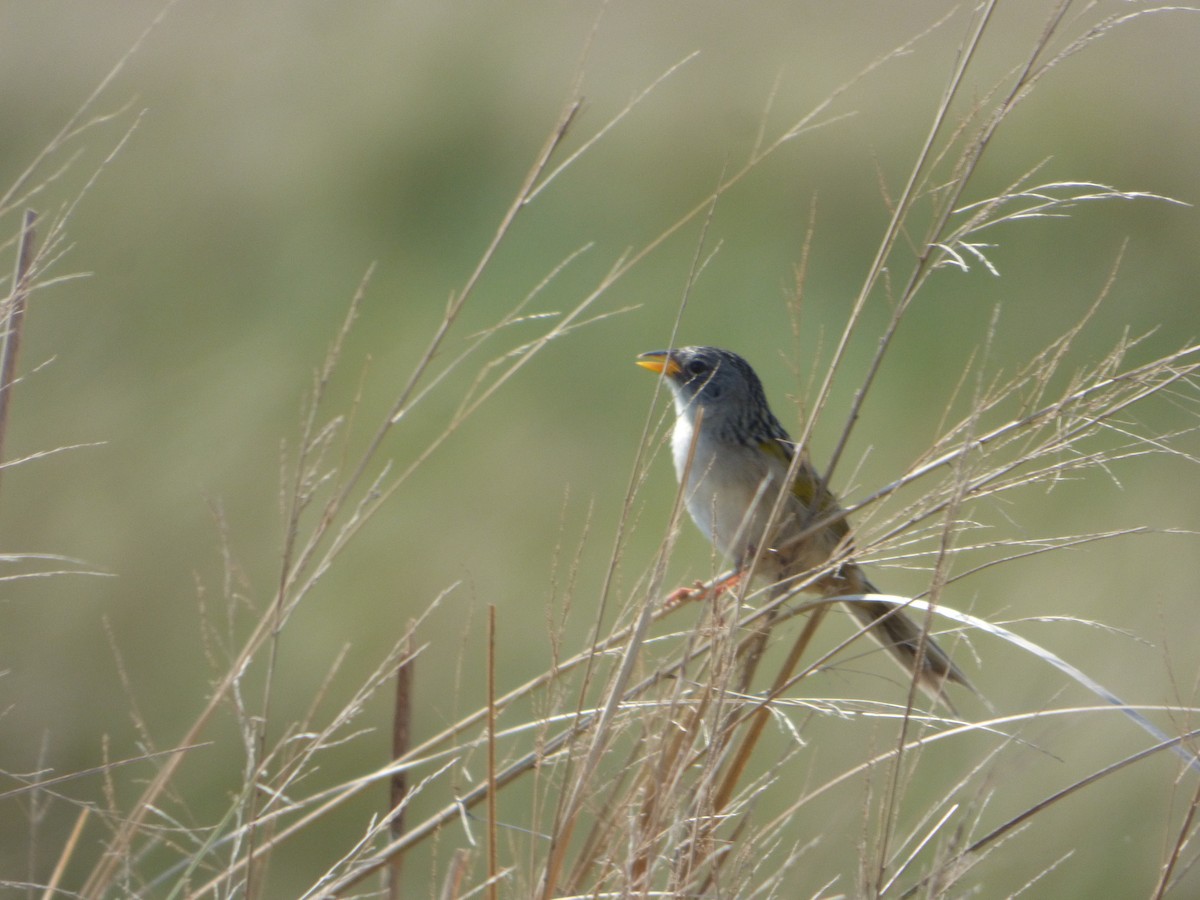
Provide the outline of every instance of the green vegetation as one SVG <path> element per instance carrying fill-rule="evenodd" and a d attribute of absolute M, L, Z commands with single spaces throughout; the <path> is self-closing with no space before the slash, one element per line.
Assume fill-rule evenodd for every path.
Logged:
<path fill-rule="evenodd" d="M 10 265 L 0 413 L 0 541 L 7 559 L 0 637 L 0 884 L 13 895 L 105 897 L 473 897 L 1196 896 L 1197 751 L 1200 253 L 1195 10 L 1146 4 L 589 4 L 531 1 L 509 4 L 169 3 L 164 9 L 36 3 L 9 10 L 4 28 L 0 222 Z M 981 693 L 954 695 L 958 717 L 930 707 L 845 616 L 806 596 L 752 590 L 664 612 L 662 597 L 725 568 L 681 514 L 663 442 L 672 415 L 635 355 L 685 343 L 720 343 L 752 359 L 778 413 L 848 505 L 861 561 L 881 588 L 912 599 Z"/>

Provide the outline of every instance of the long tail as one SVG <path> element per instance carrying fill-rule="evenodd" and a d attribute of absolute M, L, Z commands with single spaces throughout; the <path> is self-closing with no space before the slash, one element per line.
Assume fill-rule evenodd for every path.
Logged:
<path fill-rule="evenodd" d="M 966 676 L 931 636 L 925 635 L 922 654 L 921 647 L 923 627 L 904 612 L 888 602 L 856 601 L 846 604 L 855 617 L 909 674 L 916 674 L 918 684 L 932 699 L 942 702 L 953 712 L 954 708 L 945 695 L 944 688 L 947 683 L 957 683 L 975 692 Z M 864 577 L 860 576 L 862 593 L 881 593 Z M 916 666 L 921 655 L 919 672 Z"/>

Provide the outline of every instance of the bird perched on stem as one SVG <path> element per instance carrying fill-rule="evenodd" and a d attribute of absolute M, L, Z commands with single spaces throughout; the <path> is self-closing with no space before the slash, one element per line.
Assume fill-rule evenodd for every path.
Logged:
<path fill-rule="evenodd" d="M 732 561 L 739 575 L 749 571 L 785 588 L 827 568 L 836 557 L 848 559 L 804 588 L 830 598 L 880 593 L 851 559 L 852 543 L 848 524 L 837 500 L 769 408 L 761 382 L 749 364 L 735 353 L 714 347 L 687 347 L 642 353 L 636 364 L 662 375 L 673 396 L 676 413 L 671 449 L 678 478 L 683 481 L 684 499 L 691 518 L 715 547 Z M 966 677 L 945 652 L 903 609 L 884 601 L 847 598 L 846 605 L 862 625 L 931 696 L 944 702 L 943 687 L 948 681 L 971 687 Z M 811 534 L 803 534 L 813 521 L 831 519 Z M 792 479 L 785 495 L 779 494 L 789 475 Z"/>

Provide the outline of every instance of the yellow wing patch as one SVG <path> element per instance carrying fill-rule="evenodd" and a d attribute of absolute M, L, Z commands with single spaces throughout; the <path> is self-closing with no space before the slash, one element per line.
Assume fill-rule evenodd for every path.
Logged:
<path fill-rule="evenodd" d="M 836 500 L 830 491 L 820 484 L 817 474 L 807 459 L 803 459 L 798 469 L 792 487 L 792 494 L 814 515 L 824 515 L 834 512 L 839 508 Z M 791 466 L 794 456 L 793 445 L 777 440 L 760 441 L 759 447 L 762 451 L 787 466 Z M 848 524 L 843 520 L 833 523 L 830 527 L 839 538 L 847 532 Z"/>

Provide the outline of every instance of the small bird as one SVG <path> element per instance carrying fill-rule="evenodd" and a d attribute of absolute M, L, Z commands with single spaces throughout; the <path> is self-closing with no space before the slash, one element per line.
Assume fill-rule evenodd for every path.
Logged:
<path fill-rule="evenodd" d="M 684 486 L 684 500 L 692 520 L 740 574 L 753 567 L 756 574 L 778 584 L 821 569 L 835 556 L 847 555 L 851 549 L 850 528 L 842 516 L 809 535 L 795 540 L 811 522 L 840 512 L 840 504 L 770 410 L 760 379 L 741 355 L 711 346 L 645 352 L 637 357 L 636 364 L 664 376 L 674 400 L 676 418 L 671 441 L 676 474 Z M 947 681 L 970 687 L 967 677 L 927 634 L 921 655 L 922 627 L 894 605 L 879 601 L 847 600 L 849 610 L 910 675 L 915 672 L 919 686 L 935 699 L 950 705 L 942 692 Z M 879 593 L 855 562 L 848 561 L 807 588 L 828 597 Z M 797 453 L 802 454 L 790 489 L 770 534 L 765 533 L 780 490 Z"/>

